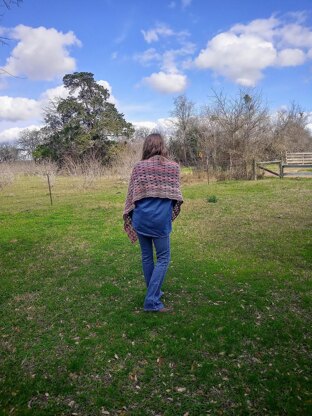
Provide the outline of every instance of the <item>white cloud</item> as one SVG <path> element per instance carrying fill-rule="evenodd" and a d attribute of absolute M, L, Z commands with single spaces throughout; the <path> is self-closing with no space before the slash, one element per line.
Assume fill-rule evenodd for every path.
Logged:
<path fill-rule="evenodd" d="M 312 48 L 312 32 L 309 28 L 304 26 L 301 24 L 293 23 L 295 24 L 289 24 L 282 27 L 279 32 L 281 39 L 282 44 L 294 47 L 305 47 Z"/>
<path fill-rule="evenodd" d="M 0 121 L 19 121 L 24 120 L 39 119 L 44 108 L 46 107 L 50 100 L 57 98 L 65 98 L 69 95 L 67 89 L 62 85 L 48 89 L 40 95 L 39 99 L 33 99 L 18 97 L 0 96 Z M 116 98 L 112 94 L 112 87 L 106 80 L 99 80 L 98 83 L 108 89 L 110 96 L 108 101 L 116 105 L 118 104 Z"/>
<path fill-rule="evenodd" d="M 283 50 L 278 53 L 276 63 L 279 66 L 296 66 L 300 65 L 304 63 L 306 58 L 305 54 L 302 50 L 298 49 L 292 49 L 288 48 Z"/>
<path fill-rule="evenodd" d="M 150 48 L 146 50 L 142 53 L 134 55 L 134 59 L 143 65 L 148 66 L 152 64 L 159 64 L 161 70 L 168 73 L 175 73 L 179 72 L 177 65 L 177 58 L 193 54 L 196 48 L 195 44 L 191 42 L 185 41 L 179 48 L 167 50 L 161 53 L 154 48 Z"/>
<path fill-rule="evenodd" d="M 162 59 L 162 55 L 161 54 L 157 52 L 155 48 L 149 48 L 142 53 L 136 54 L 134 57 L 134 59 L 143 65 L 148 65 L 152 63 L 152 62 L 159 61 Z"/>
<path fill-rule="evenodd" d="M 185 31 L 176 32 L 168 26 L 166 24 L 160 23 L 153 28 L 146 31 L 145 30 L 141 30 L 141 32 L 146 42 L 149 43 L 155 42 L 160 40 L 161 37 L 173 37 L 177 38 L 177 40 L 181 42 L 182 41 L 188 36 L 189 36 L 189 32 Z"/>
<path fill-rule="evenodd" d="M 37 100 L 19 97 L 0 96 L 0 121 L 4 120 L 11 121 L 25 120 L 35 118 L 40 115 L 40 106 Z"/>
<path fill-rule="evenodd" d="M 42 94 L 41 95 L 40 100 L 43 101 L 48 101 L 52 100 L 56 98 L 60 98 L 64 99 L 68 97 L 69 93 L 67 89 L 63 86 L 65 85 L 61 85 L 47 90 Z M 100 80 L 95 82 L 107 89 L 110 95 L 110 97 L 108 101 L 114 104 L 118 103 L 117 102 L 117 100 L 112 94 L 112 88 L 108 81 L 104 80 Z"/>
<path fill-rule="evenodd" d="M 164 24 L 159 24 L 154 28 L 146 31 L 142 30 L 141 31 L 146 42 L 149 43 L 153 42 L 158 41 L 160 37 L 165 37 L 174 35 L 175 32 L 168 26 Z"/>
<path fill-rule="evenodd" d="M 193 0 L 181 0 L 181 4 L 183 9 L 191 5 L 192 1 Z"/>
<path fill-rule="evenodd" d="M 112 88 L 108 81 L 104 80 L 98 80 L 97 83 L 107 89 L 110 95 L 108 102 L 109 102 L 115 105 L 118 105 L 118 102 L 116 98 L 112 93 Z"/>
<path fill-rule="evenodd" d="M 303 14 L 298 14 L 295 13 L 281 18 L 272 17 L 265 19 L 256 19 L 247 24 L 237 24 L 231 27 L 228 31 L 220 33 L 208 41 L 206 48 L 202 49 L 194 62 L 197 67 L 203 69 L 211 69 L 215 74 L 223 76 L 238 84 L 245 86 L 255 86 L 259 80 L 263 77 L 263 72 L 266 68 L 275 66 L 279 67 L 294 66 L 302 65 L 310 54 L 305 48 L 312 48 L 312 31 L 307 27 L 303 25 Z M 297 20 L 289 25 L 289 18 Z"/>
<path fill-rule="evenodd" d="M 196 46 L 196 45 L 190 42 L 186 42 L 180 47 L 182 48 L 168 50 L 163 53 L 162 58 L 162 62 L 161 69 L 166 72 L 178 72 L 177 65 L 176 61 L 178 57 L 182 57 L 193 54 L 195 50 Z"/>
<path fill-rule="evenodd" d="M 151 87 L 156 90 L 163 93 L 179 93 L 185 90 L 187 83 L 187 78 L 185 75 L 178 73 L 167 73 L 160 71 L 161 72 L 151 74 L 150 76 L 143 79 L 143 82 Z"/>
<path fill-rule="evenodd" d="M 267 19 L 256 19 L 247 24 L 236 24 L 230 28 L 230 32 L 234 33 L 238 35 L 244 34 L 245 35 L 253 35 L 268 40 L 272 40 L 273 36 L 275 35 L 276 29 L 279 25 L 279 20 L 272 16 Z"/>
<path fill-rule="evenodd" d="M 72 72 L 76 67 L 76 62 L 74 58 L 70 56 L 68 48 L 73 45 L 80 46 L 80 42 L 73 32 L 62 33 L 53 28 L 48 29 L 44 27 L 34 28 L 22 25 L 20 25 L 10 31 L 10 36 L 18 41 L 6 63 L 4 69 L 14 76 L 25 76 L 34 80 L 50 80 L 63 75 L 68 72 Z"/>
<path fill-rule="evenodd" d="M 222 33 L 214 37 L 208 44 L 206 49 L 202 50 L 194 62 L 200 69 L 209 68 L 239 84 L 246 86 L 253 86 L 261 79 L 262 74 L 261 70 L 274 63 L 276 58 L 276 51 L 271 43 L 256 36 L 252 35 L 244 35 L 238 36 L 233 33 Z"/>
<path fill-rule="evenodd" d="M 47 89 L 41 96 L 40 100 L 46 102 L 53 100 L 57 98 L 60 98 L 64 99 L 68 97 L 69 93 L 67 89 L 62 85 L 49 89 Z"/>
<path fill-rule="evenodd" d="M 149 43 L 158 41 L 162 37 L 172 37 L 166 41 L 166 46 L 169 42 L 175 46 L 164 50 L 161 44 L 158 50 L 155 48 L 150 48 L 139 54 L 137 54 L 133 57 L 144 66 L 155 64 L 159 67 L 159 72 L 155 72 L 141 81 L 141 85 L 145 84 L 162 93 L 178 93 L 184 91 L 187 85 L 187 77 L 181 71 L 186 56 L 193 55 L 196 49 L 196 45 L 188 40 L 189 32 L 185 31 L 177 32 L 163 24 L 158 24 L 156 27 L 147 31 L 142 31 L 145 40 Z"/>
<path fill-rule="evenodd" d="M 25 129 L 32 130 L 37 130 L 41 128 L 41 126 L 35 125 L 29 125 L 31 126 L 23 127 L 15 127 L 6 129 L 1 132 L 0 133 L 0 143 L 11 142 L 12 142 L 16 141 L 19 137 L 22 131 L 27 130 Z"/>
<path fill-rule="evenodd" d="M 172 117 L 167 117 L 169 118 L 159 118 L 157 121 L 157 126 L 162 130 L 171 131 L 175 130 L 175 128 L 176 118 Z"/>
<path fill-rule="evenodd" d="M 178 48 L 165 50 L 164 52 L 159 52 L 154 48 L 150 48 L 140 54 L 135 55 L 134 58 L 143 65 L 156 64 L 159 66 L 160 71 L 152 73 L 150 76 L 143 78 L 142 83 L 148 85 L 159 92 L 166 93 L 176 93 L 184 91 L 187 85 L 187 79 L 186 75 L 182 74 L 178 67 L 183 67 L 183 61 L 181 64 L 181 58 L 193 54 L 196 48 L 195 44 L 185 39 L 185 36 L 189 36 L 187 32 L 180 32 L 178 33 L 171 31 L 178 36 L 174 39 L 180 44 Z"/>
<path fill-rule="evenodd" d="M 175 129 L 174 118 L 169 117 L 167 118 L 160 118 L 155 121 L 132 121 L 132 123 L 135 127 L 136 128 L 140 128 L 144 127 L 149 129 L 151 130 L 164 131 L 168 133 L 169 133 Z"/>
<path fill-rule="evenodd" d="M 191 69 L 195 67 L 194 62 L 190 57 L 186 59 L 181 63 L 181 67 L 184 71 L 185 70 Z"/>
<path fill-rule="evenodd" d="M 49 101 L 59 97 L 62 98 L 66 98 L 68 95 L 68 93 L 64 86 L 60 86 L 53 88 L 49 89 L 42 93 L 39 99 L 31 99 L 22 97 L 18 97 L 0 96 L 0 121 L 20 121 L 25 120 L 36 119 L 40 118 L 43 108 L 47 105 Z"/>
<path fill-rule="evenodd" d="M 170 51 L 167 51 L 163 54 L 162 61 L 161 69 L 165 72 L 170 73 L 174 73 L 178 72 L 176 62 L 176 56 L 175 51 L 168 50 Z"/>
<path fill-rule="evenodd" d="M 157 123 L 156 122 L 148 121 L 134 121 L 132 123 L 136 129 L 141 128 L 147 128 L 151 130 L 155 129 L 157 125 Z"/>

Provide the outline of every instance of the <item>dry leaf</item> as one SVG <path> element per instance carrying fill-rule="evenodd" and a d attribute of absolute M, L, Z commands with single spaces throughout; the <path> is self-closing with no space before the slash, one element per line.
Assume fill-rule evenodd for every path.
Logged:
<path fill-rule="evenodd" d="M 164 358 L 163 357 L 159 357 L 158 359 L 157 357 L 157 362 L 160 367 L 164 362 Z"/>

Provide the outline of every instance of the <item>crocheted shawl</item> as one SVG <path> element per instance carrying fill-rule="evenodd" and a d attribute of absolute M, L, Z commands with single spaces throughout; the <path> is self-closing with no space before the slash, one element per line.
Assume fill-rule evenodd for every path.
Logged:
<path fill-rule="evenodd" d="M 137 235 L 131 223 L 131 212 L 135 207 L 135 201 L 148 197 L 168 198 L 175 201 L 172 212 L 172 220 L 174 220 L 179 214 L 183 199 L 180 189 L 180 170 L 179 166 L 176 162 L 169 160 L 162 156 L 156 155 L 148 159 L 138 162 L 134 167 L 130 179 L 123 217 L 124 221 L 124 229 L 133 244 L 137 239 Z"/>

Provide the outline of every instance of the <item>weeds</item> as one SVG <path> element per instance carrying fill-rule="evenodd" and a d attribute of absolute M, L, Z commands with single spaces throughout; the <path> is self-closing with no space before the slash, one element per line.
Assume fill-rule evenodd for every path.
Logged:
<path fill-rule="evenodd" d="M 217 197 L 214 195 L 210 195 L 212 196 L 207 197 L 207 202 L 210 203 L 216 203 L 217 201 Z"/>

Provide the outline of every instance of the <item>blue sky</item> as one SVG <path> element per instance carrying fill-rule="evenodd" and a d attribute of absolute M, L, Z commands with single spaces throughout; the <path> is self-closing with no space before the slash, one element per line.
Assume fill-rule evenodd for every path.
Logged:
<path fill-rule="evenodd" d="M 73 0 L 56 0 L 52 1 L 24 0 L 20 7 L 14 7 L 3 15 L 0 22 L 0 35 L 11 38 L 8 44 L 0 46 L 0 123 L 0 141 L 12 140 L 23 127 L 40 125 L 42 109 L 51 97 L 66 95 L 61 87 L 63 75 L 75 71 L 88 71 L 94 73 L 96 79 L 110 89 L 113 101 L 125 115 L 127 120 L 151 126 L 170 116 L 174 97 L 183 93 L 199 106 L 208 103 L 212 88 L 233 95 L 240 88 L 258 88 L 272 111 L 288 104 L 293 100 L 302 105 L 306 111 L 311 112 L 312 60 L 312 15 L 311 0 L 263 0 L 258 2 L 227 0 L 214 1 L 206 0 L 95 0 L 88 2 Z M 15 77 L 6 76 L 7 71 Z"/>

